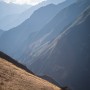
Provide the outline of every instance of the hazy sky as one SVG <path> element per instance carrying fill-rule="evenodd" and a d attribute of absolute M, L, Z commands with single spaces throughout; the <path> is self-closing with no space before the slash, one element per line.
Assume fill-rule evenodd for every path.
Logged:
<path fill-rule="evenodd" d="M 18 4 L 29 4 L 34 5 L 39 3 L 43 1 L 46 1 L 44 0 L 3 0 L 8 3 L 10 2 Z"/>
<path fill-rule="evenodd" d="M 20 4 L 28 4 L 35 5 L 43 1 L 47 1 L 45 0 L 0 0 L 0 1 L 4 1 L 8 3 L 13 2 L 11 3 Z M 66 0 L 50 0 L 50 2 L 54 2 L 52 1 L 57 2 L 61 2 Z"/>

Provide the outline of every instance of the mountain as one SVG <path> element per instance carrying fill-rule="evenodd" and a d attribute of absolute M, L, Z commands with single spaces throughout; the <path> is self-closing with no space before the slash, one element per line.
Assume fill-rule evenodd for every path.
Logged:
<path fill-rule="evenodd" d="M 19 5 L 11 3 L 7 3 L 2 1 L 0 3 L 0 19 L 6 16 L 14 14 L 18 14 L 23 12 L 31 6 L 25 5 Z M 8 12 L 7 13 L 7 11 L 8 11 Z"/>
<path fill-rule="evenodd" d="M 2 30 L 0 30 L 0 36 L 5 32 Z"/>
<path fill-rule="evenodd" d="M 51 44 L 52 40 L 53 40 L 67 28 L 74 22 L 87 7 L 89 5 L 87 5 L 88 3 L 83 2 L 81 3 L 75 3 L 63 9 L 48 23 L 39 31 L 36 33 L 32 33 L 26 40 L 18 49 L 17 51 L 16 49 L 15 55 L 12 55 L 12 57 L 16 58 L 22 61 L 19 61 L 27 66 L 29 66 L 37 60 L 38 56 L 40 56 L 47 47 L 50 42 Z M 43 53 L 47 53 L 49 50 L 49 49 L 45 52 Z M 54 48 L 52 47 L 56 44 L 52 44 L 54 45 L 49 48 Z M 21 54 L 18 53 L 20 52 Z M 72 14 L 73 12 L 73 16 Z M 26 61 L 27 59 L 27 63 Z"/>
<path fill-rule="evenodd" d="M 31 7 L 31 5 L 17 5 L 17 4 L 13 4 L 13 3 L 7 3 L 3 1 L 0 2 L 0 29 L 8 30 L 8 29 L 12 28 L 12 25 L 14 21 L 17 20 L 20 14 L 28 9 L 27 9 Z M 11 23 L 12 23 L 12 24 Z M 10 25 L 9 24 L 10 24 Z M 11 26 L 10 26 L 11 25 Z"/>
<path fill-rule="evenodd" d="M 18 20 L 19 14 L 12 14 L 12 15 L 8 15 L 0 19 L 0 28 L 5 31 L 8 30 L 16 26 L 15 25 L 17 26 L 18 24 L 16 22 Z M 13 22 L 15 22 L 13 23 Z M 15 23 L 15 24 L 14 23 Z"/>
<path fill-rule="evenodd" d="M 74 1 L 70 0 L 68 0 L 64 2 L 62 2 L 62 4 L 60 0 L 55 1 L 53 0 L 46 0 L 48 1 L 44 1 L 40 3 L 37 5 L 33 6 L 24 12 L 20 14 L 20 18 L 19 16 L 17 24 L 19 21 L 19 24 L 18 25 L 23 22 L 27 19 L 30 18 L 33 13 L 40 8 L 48 5 L 50 4 L 54 5 L 52 4 L 57 4 L 54 2 L 57 2 L 58 5 L 60 3 L 60 6 L 58 7 L 60 10 L 75 2 L 75 0 Z M 53 11 L 55 11 L 54 9 Z M 49 10 L 48 9 L 48 11 L 49 11 Z"/>
<path fill-rule="evenodd" d="M 58 4 L 59 3 L 65 2 L 66 0 L 47 0 L 46 2 L 48 3 Z M 68 1 L 68 0 L 67 0 Z"/>
<path fill-rule="evenodd" d="M 90 88 L 89 84 L 90 80 L 90 72 L 89 68 L 90 68 L 89 64 L 90 54 L 90 50 L 89 46 L 90 46 L 89 40 L 90 36 L 90 30 L 89 32 L 90 24 L 89 26 L 90 20 L 90 1 L 88 0 L 77 0 L 77 2 L 72 3 L 74 4 L 67 5 L 69 6 L 62 8 L 60 11 L 56 12 L 58 13 L 51 18 L 50 19 L 51 15 L 49 18 L 49 21 L 46 23 L 42 17 L 44 11 L 42 9 L 46 10 L 44 9 L 47 7 L 41 8 L 38 10 L 31 16 L 33 18 L 30 18 L 21 25 L 18 27 L 4 33 L 0 39 L 0 50 L 3 51 L 14 58 L 19 62 L 25 65 L 25 66 L 36 74 L 43 77 L 48 78 L 47 76 L 54 80 L 61 86 L 61 84 L 65 86 L 67 86 L 73 90 L 89 90 Z M 50 4 L 50 6 L 56 6 L 58 7 L 60 5 L 56 5 Z M 39 24 L 43 26 L 39 27 Z M 38 17 L 36 20 L 35 18 L 38 16 Z M 41 10 L 40 12 L 39 14 L 39 10 Z M 44 19 L 47 21 L 48 19 Z M 32 21 L 32 22 L 29 21 L 33 20 Z M 43 21 L 43 23 L 40 22 Z M 31 26 L 31 27 L 28 26 L 32 25 Z M 49 5 L 48 6 L 50 9 Z M 42 10 L 42 14 L 41 12 Z M 37 25 L 38 23 L 38 27 Z"/>
<path fill-rule="evenodd" d="M 40 3 L 39 4 L 31 7 L 29 9 L 24 12 L 20 13 L 19 15 L 12 15 L 12 16 L 10 15 L 8 17 L 5 17 L 6 18 L 6 21 L 11 21 L 9 23 L 5 22 L 3 19 L 0 21 L 3 22 L 3 23 L 1 23 L 1 28 L 3 28 L 4 30 L 8 30 L 21 24 L 22 23 L 27 19 L 30 18 L 31 16 L 35 11 L 38 10 L 39 8 L 46 6 L 46 5 L 49 5 L 49 4 L 56 4 L 55 1 L 49 1 L 50 0 L 44 1 Z M 71 3 L 74 3 L 75 1 L 69 0 L 69 1 L 62 2 L 62 5 L 61 5 L 62 7 L 58 7 L 60 9 L 67 7 L 68 5 L 70 5 Z M 57 2 L 57 5 L 58 3 L 61 3 L 61 1 L 59 1 Z M 11 18 L 11 17 L 13 17 Z M 12 18 L 14 18 L 12 19 Z M 3 24 L 4 23 L 4 24 Z"/>
<path fill-rule="evenodd" d="M 25 21 L 27 19 L 33 14 L 35 10 L 39 9 L 41 7 L 45 6 L 49 4 L 56 4 L 54 2 L 56 1 L 52 1 L 48 0 L 46 1 L 44 1 L 40 3 L 39 4 L 34 6 L 28 5 L 17 5 L 12 3 L 8 3 L 1 1 L 0 4 L 0 8 L 1 6 L 0 11 L 1 11 L 0 20 L 0 29 L 7 30 L 11 29 L 19 25 Z M 62 2 L 60 1 L 59 0 L 57 4 Z"/>
<path fill-rule="evenodd" d="M 0 21 L 0 28 L 4 30 L 8 30 L 13 28 L 19 25 L 29 18 L 30 18 L 30 17 L 34 12 L 35 11 L 39 9 L 41 7 L 43 7 L 50 4 L 56 4 L 57 3 L 58 4 L 62 2 L 59 0 L 56 1 L 52 0 L 46 0 L 48 1 L 44 1 L 40 3 L 39 4 L 34 6 L 27 5 L 23 5 L 19 6 L 21 5 L 17 5 L 10 3 L 12 4 L 8 4 L 4 2 L 1 2 L 4 4 L 1 4 L 1 7 L 3 8 L 1 8 L 3 12 L 2 12 L 1 16 L 3 15 L 6 15 L 3 17 L 1 17 Z M 73 3 L 76 1 L 74 0 L 75 1 L 69 0 L 65 1 L 63 1 L 61 6 L 57 8 L 61 9 L 66 7 L 72 3 Z M 6 13 L 7 10 L 8 12 L 9 6 L 11 10 L 9 10 L 11 11 Z M 22 13 L 22 10 L 19 9 L 26 9 L 24 10 L 23 11 Z M 6 9 L 7 8 L 3 6 L 7 6 L 8 8 Z M 20 12 L 17 11 L 18 9 L 19 11 Z M 13 8 L 14 7 L 16 8 Z M 10 14 L 11 13 L 13 14 Z"/>
<path fill-rule="evenodd" d="M 9 48 L 11 47 L 11 48 L 13 48 L 13 46 L 15 46 L 15 49 L 17 45 L 15 45 L 17 41 L 17 40 L 20 40 L 18 41 L 19 43 L 18 44 L 20 47 L 23 41 L 24 42 L 24 40 L 26 40 L 29 36 L 33 32 L 38 30 L 37 29 L 42 28 L 44 24 L 44 25 L 49 22 L 50 19 L 53 18 L 54 15 L 55 15 L 55 12 L 57 12 L 57 11 L 53 12 L 53 9 L 55 8 L 55 5 L 52 4 L 48 5 L 47 7 L 41 8 L 39 10 L 35 12 L 35 14 L 32 15 L 32 17 L 25 21 L 24 23 L 19 26 L 11 30 L 7 31 L 3 35 L 0 39 L 2 39 L 2 40 L 0 40 L 2 44 L 2 45 L 0 45 L 2 50 L 3 49 L 2 45 L 5 45 L 7 49 L 6 50 L 8 49 L 10 50 Z M 43 13 L 44 11 L 48 14 L 45 14 Z M 48 12 L 48 9 L 50 10 L 50 12 Z M 12 43 L 12 47 L 10 45 Z M 10 41 L 11 43 L 8 43 Z M 10 47 L 8 47 L 9 45 Z M 5 38 L 6 38 L 6 41 Z M 43 16 L 41 17 L 41 16 Z M 34 30 L 34 29 L 36 29 Z M 16 37 L 16 36 L 18 36 Z M 43 15 L 44 15 L 44 16 Z M 7 42 L 8 41 L 8 42 Z M 7 45 L 7 46 L 6 45 Z M 8 48 L 7 47 L 8 47 Z M 18 48 L 18 47 L 17 47 Z"/>
<path fill-rule="evenodd" d="M 59 35 L 52 41 L 45 46 L 40 48 L 37 52 L 42 51 L 39 56 L 37 56 L 35 61 L 31 65 L 29 64 L 28 63 L 28 67 L 35 73 L 39 75 L 46 75 L 53 78 L 54 80 L 60 84 L 61 84 L 61 80 L 64 86 L 65 85 L 71 88 L 71 90 L 89 90 L 90 88 L 89 84 L 90 80 L 90 65 L 89 67 L 90 59 L 90 41 L 89 43 L 90 35 L 90 24 L 89 26 L 90 20 L 90 8 L 89 8 L 83 12 L 76 20 Z"/>
<path fill-rule="evenodd" d="M 0 46 L 1 50 L 2 51 L 8 54 L 9 55 L 10 55 L 16 59 L 16 58 L 15 56 L 17 55 L 17 58 L 19 55 L 19 57 L 21 56 L 23 51 L 21 50 L 26 48 L 25 42 L 27 45 L 30 45 L 27 43 L 26 42 L 29 38 L 33 38 L 33 36 L 35 36 L 40 30 L 41 29 L 48 23 L 50 22 L 57 13 L 67 6 L 71 5 L 65 2 L 64 4 L 63 2 L 63 6 L 62 8 L 62 4 L 57 5 L 51 4 L 50 4 L 46 6 L 42 7 L 33 13 L 31 17 L 19 26 L 10 30 L 5 32 L 0 39 L 0 44 L 1 42 Z M 20 51 L 16 54 L 14 54 L 15 53 L 18 51 L 18 50 Z M 29 42 L 33 42 L 31 41 L 29 40 Z M 65 3 L 65 7 L 64 5 Z M 12 55 L 16 55 L 14 56 Z"/>
<path fill-rule="evenodd" d="M 61 89 L 54 85 L 48 82 L 47 81 L 40 78 L 36 76 L 31 74 L 20 68 L 19 68 L 13 64 L 8 61 L 7 60 L 7 59 L 0 58 L 0 90 L 31 90 L 29 89 L 34 90 L 61 90 Z M 1 55 L 1 51 L 0 53 Z"/>
<path fill-rule="evenodd" d="M 13 29 L 5 32 L 0 39 L 0 50 L 6 53 L 20 62 L 27 66 L 28 66 L 37 60 L 37 57 L 46 49 L 47 45 L 61 33 L 63 32 L 63 30 L 70 26 L 79 16 L 87 7 L 90 4 L 86 1 L 82 2 L 78 2 L 73 4 L 71 4 L 65 8 L 59 11 L 56 9 L 55 8 L 56 13 L 59 13 L 56 16 L 54 11 L 53 13 L 54 8 L 57 7 L 57 8 L 61 6 L 62 8 L 62 4 L 56 5 L 51 4 L 47 6 L 41 8 L 35 12 L 34 13 L 30 18 L 21 25 L 20 26 Z M 44 14 L 45 11 L 48 14 Z M 47 11 L 49 10 L 50 12 Z M 45 52 L 46 53 L 49 51 Z M 73 12 L 73 16 L 72 14 Z M 45 17 L 45 21 L 44 19 Z M 53 48 L 52 46 L 51 48 Z M 26 61 L 27 59 L 27 63 Z M 65 4 L 66 6 L 66 3 Z M 44 17 L 41 17 L 42 16 Z M 42 48 L 44 49 L 41 49 Z"/>
<path fill-rule="evenodd" d="M 11 29 L 19 25 L 25 21 L 27 19 L 33 14 L 35 10 L 39 9 L 41 7 L 45 6 L 49 4 L 56 4 L 55 1 L 50 0 L 52 1 L 48 0 L 46 1 L 44 1 L 40 3 L 39 4 L 34 6 L 28 5 L 17 5 L 12 3 L 8 4 L 2 1 L 1 3 L 0 1 L 1 12 L 2 10 L 0 17 L 0 29 L 7 30 Z M 57 4 L 62 2 L 60 1 L 58 1 Z"/>

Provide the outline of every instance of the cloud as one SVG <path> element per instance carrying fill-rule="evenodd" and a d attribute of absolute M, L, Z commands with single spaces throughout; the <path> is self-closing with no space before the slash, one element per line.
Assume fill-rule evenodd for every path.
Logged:
<path fill-rule="evenodd" d="M 10 3 L 11 2 L 17 4 L 29 4 L 34 5 L 39 3 L 43 1 L 46 1 L 44 0 L 4 0 L 5 2 Z"/>

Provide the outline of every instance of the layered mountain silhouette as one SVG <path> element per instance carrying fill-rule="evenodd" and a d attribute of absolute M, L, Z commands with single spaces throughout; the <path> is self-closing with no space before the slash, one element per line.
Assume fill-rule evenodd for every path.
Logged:
<path fill-rule="evenodd" d="M 38 31 L 42 30 L 43 27 L 50 22 L 55 15 L 60 11 L 65 7 L 67 7 L 69 4 L 70 6 L 69 2 L 66 3 L 67 2 L 63 3 L 63 7 L 62 8 L 62 4 L 57 5 L 51 4 L 46 6 L 39 9 L 35 12 L 34 13 L 31 17 L 22 24 L 19 26 L 15 28 L 5 32 L 0 39 L 0 44 L 1 42 L 0 46 L 1 50 L 8 54 L 9 55 L 14 56 L 12 55 L 16 55 L 14 57 L 17 55 L 20 57 L 22 55 L 24 47 L 25 49 L 26 47 L 26 45 L 30 45 L 26 43 L 28 43 L 30 42 L 34 40 L 31 39 L 30 38 L 33 38 L 33 35 L 35 38 L 35 36 L 38 32 Z M 17 52 L 18 49 L 20 51 L 16 54 L 13 54 Z M 31 40 L 29 40 L 30 41 L 28 42 L 28 38 L 29 39 Z M 64 5 L 65 3 L 65 6 Z"/>
<path fill-rule="evenodd" d="M 21 13 L 25 11 L 32 6 L 30 5 L 18 5 L 11 3 L 7 3 L 3 1 L 1 1 L 0 4 L 0 29 L 7 30 L 12 28 L 18 25 L 19 24 L 14 22 L 16 22 L 16 19 L 17 21 Z"/>
<path fill-rule="evenodd" d="M 37 5 L 33 6 L 24 12 L 20 14 L 19 18 L 18 16 L 18 21 L 14 21 L 17 22 L 16 25 L 18 24 L 18 25 L 25 21 L 26 19 L 30 18 L 33 13 L 37 10 L 42 7 L 44 7 L 50 4 L 52 4 L 53 6 L 53 4 L 56 5 L 60 3 L 61 3 L 58 8 L 60 10 L 66 7 L 75 2 L 77 1 L 67 0 L 68 1 L 61 0 L 63 1 L 59 0 L 47 0 L 45 1 L 44 1 L 40 3 Z M 53 11 L 56 12 L 57 10 L 57 8 L 54 8 L 55 6 L 53 7 Z M 48 11 L 52 11 L 50 8 Z M 45 12 L 45 14 L 46 14 L 46 13 Z M 15 23 L 14 24 L 15 26 Z M 10 26 L 10 25 L 9 24 L 9 26 Z"/>
<path fill-rule="evenodd" d="M 46 0 L 48 1 L 44 1 L 39 4 L 34 6 L 28 5 L 20 5 L 22 6 L 18 5 L 12 3 L 8 4 L 2 1 L 3 2 L 0 2 L 1 7 L 0 5 L 1 8 L 0 11 L 2 11 L 0 17 L 0 29 L 7 30 L 11 29 L 19 25 L 25 21 L 26 19 L 30 18 L 30 17 L 34 12 L 36 10 L 40 8 L 41 7 L 51 4 L 57 4 L 62 2 L 60 0 L 56 1 L 50 0 Z M 73 1 L 70 2 L 66 1 L 68 2 L 67 5 L 73 2 Z M 64 6 L 66 5 L 61 5 Z"/>
<path fill-rule="evenodd" d="M 0 38 L 0 50 L 6 53 L 15 59 L 19 62 L 25 65 L 25 66 L 36 74 L 42 77 L 47 79 L 50 81 L 53 77 L 53 80 L 61 86 L 67 86 L 71 88 L 73 90 L 89 90 L 90 88 L 89 84 L 90 80 L 90 74 L 89 70 L 90 66 L 89 67 L 90 51 L 90 45 L 89 41 L 90 35 L 90 30 L 89 32 L 90 27 L 89 22 L 90 24 L 90 1 L 88 0 L 76 0 L 69 4 L 68 3 L 70 0 L 67 1 L 57 5 L 51 4 L 40 8 L 33 13 L 29 19 L 28 19 L 23 23 L 19 26 L 3 33 L 3 34 Z M 50 78 L 48 79 L 48 75 Z"/>
<path fill-rule="evenodd" d="M 82 3 L 86 3 L 84 2 L 81 3 L 81 5 L 80 7 L 80 3 L 77 3 L 76 5 L 76 3 L 69 6 L 70 7 L 65 8 L 61 11 L 46 25 L 39 31 L 31 33 L 31 30 L 27 39 L 26 38 L 24 43 L 21 43 L 21 38 L 18 42 L 22 44 L 22 45 L 19 46 L 20 45 L 16 44 L 20 47 L 18 47 L 18 50 L 15 49 L 15 53 L 16 53 L 14 56 L 12 52 L 12 56 L 15 57 L 13 58 L 18 57 L 16 58 L 20 60 L 21 58 L 21 63 L 23 60 L 24 63 L 25 64 L 30 63 L 30 64 L 34 62 L 36 57 L 36 60 L 38 56 L 44 51 L 46 46 L 61 33 L 62 33 L 62 31 L 70 26 L 79 16 L 83 11 L 85 9 L 86 9 L 88 3 L 84 5 Z M 23 35 L 27 36 L 27 34 L 25 34 L 26 33 L 27 33 L 26 31 L 25 33 L 23 34 L 20 33 L 19 35 Z M 75 11 L 73 12 L 74 14 L 71 18 L 72 11 Z M 27 61 L 28 62 L 24 62 L 26 59 Z M 76 9 L 80 8 L 79 9 L 79 10 Z M 62 18 L 59 17 L 63 17 L 64 18 Z M 60 19 L 59 19 L 57 18 L 61 18 Z M 14 39 L 13 42 L 14 44 Z M 43 48 L 42 50 L 40 49 Z M 65 14 L 65 18 L 64 16 Z M 6 50 L 8 50 L 7 48 Z M 5 36 L 6 38 L 6 35 Z M 23 39 L 23 36 L 22 37 Z M 17 39 L 18 41 L 18 38 Z M 24 42 L 24 39 L 23 40 Z"/>
<path fill-rule="evenodd" d="M 11 3 L 7 3 L 3 1 L 0 1 L 0 19 L 1 19 L 6 16 L 9 15 L 17 14 L 21 13 L 30 7 L 31 6 L 25 5 L 20 5 L 22 6 L 15 4 Z"/>

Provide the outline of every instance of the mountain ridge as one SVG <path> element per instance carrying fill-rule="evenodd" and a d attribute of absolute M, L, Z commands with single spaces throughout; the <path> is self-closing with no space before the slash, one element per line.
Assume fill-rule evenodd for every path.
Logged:
<path fill-rule="evenodd" d="M 90 80 L 90 74 L 89 70 L 90 66 L 89 63 L 90 55 L 90 42 L 89 44 L 90 38 L 90 24 L 89 26 L 90 20 L 90 1 L 88 0 L 87 1 L 83 0 L 77 0 L 77 4 L 76 2 L 67 7 L 63 9 L 54 16 L 49 22 L 44 25 L 43 26 L 42 28 L 35 32 L 29 30 L 33 30 L 29 28 L 28 29 L 24 28 L 23 29 L 19 28 L 16 31 L 16 28 L 14 33 L 13 35 L 13 31 L 7 32 L 0 39 L 0 49 L 12 57 L 16 58 L 17 61 L 23 64 L 37 75 L 42 77 L 44 76 L 49 82 L 52 78 L 55 84 L 55 80 L 59 84 L 63 83 L 64 86 L 68 86 L 69 87 L 73 90 L 89 90 L 90 88 L 89 84 Z M 44 15 L 40 13 L 38 13 L 41 15 Z M 38 12 L 37 10 L 36 13 Z M 28 25 L 30 24 L 29 22 Z M 50 77 L 49 79 L 47 78 Z"/>
<path fill-rule="evenodd" d="M 14 49 L 12 46 L 16 46 L 19 45 L 18 47 L 20 46 L 21 47 L 21 45 L 19 45 L 19 43 L 23 43 L 24 40 L 26 40 L 30 35 L 32 39 L 32 33 L 31 33 L 33 31 L 32 28 L 37 28 L 34 31 L 36 31 L 37 29 L 40 29 L 42 24 L 43 24 L 43 26 L 42 27 L 44 26 L 44 24 L 46 24 L 47 21 L 48 19 L 49 18 L 49 21 L 51 19 L 51 16 L 52 16 L 52 19 L 54 15 L 56 14 L 53 12 L 53 8 L 51 7 L 51 8 L 49 8 L 51 11 L 49 12 L 50 15 L 48 16 L 48 18 L 47 17 L 45 17 L 46 19 L 42 18 L 42 21 L 40 21 L 41 18 L 38 13 L 38 16 L 39 16 L 39 21 L 40 21 L 40 23 L 35 20 L 33 21 L 33 19 L 32 19 L 31 25 L 30 25 L 30 22 L 28 21 L 25 22 L 25 25 L 24 25 L 24 22 L 23 25 L 21 27 L 20 26 L 13 29 L 5 32 L 2 37 L 3 37 L 3 40 L 1 40 L 2 38 L 0 38 L 0 41 L 3 43 L 3 41 L 5 42 L 3 45 L 7 45 L 7 46 L 5 46 L 7 49 L 4 50 L 11 50 L 14 51 L 14 50 L 12 50 L 12 49 Z M 9 43 L 7 42 L 8 41 L 8 39 L 10 40 L 11 43 L 14 44 L 14 45 L 11 46 L 10 45 L 8 45 Z M 12 39 L 15 39 L 16 36 L 17 36 L 17 40 L 13 40 L 13 41 L 11 41 Z M 7 41 L 5 40 L 5 37 L 8 37 L 6 38 L 7 39 Z M 15 43 L 19 42 L 18 44 L 15 45 Z M 10 46 L 10 47 L 7 48 L 7 46 Z M 59 4 L 57 8 L 59 9 L 58 7 L 59 7 Z M 55 14 L 52 16 L 53 13 Z M 48 14 L 47 15 L 45 14 L 45 16 L 47 16 Z M 3 51 L 8 54 L 7 52 Z M 62 5 L 60 5 L 60 8 Z M 57 11 L 55 11 L 57 13 L 58 10 Z M 36 18 L 33 16 L 33 18 Z M 32 23 L 32 22 L 35 22 L 35 23 Z M 22 41 L 22 38 L 23 38 L 23 41 Z M 2 45 L 0 45 L 0 48 Z M 3 48 L 0 49 L 3 50 Z M 12 48 L 12 49 L 9 49 L 9 48 Z M 43 15 L 43 13 L 41 15 Z M 43 22 L 45 23 L 43 24 Z M 28 27 L 28 25 L 30 26 Z M 36 25 L 35 27 L 34 25 Z M 66 5 L 66 2 L 65 5 Z M 43 8 L 44 9 L 45 7 Z M 46 10 L 47 13 L 48 13 Z M 31 21 L 31 18 L 30 21 Z M 15 30 L 18 29 L 18 30 Z M 48 6 L 49 7 L 49 5 Z M 23 26 L 25 26 L 23 27 Z M 35 36 L 33 35 L 33 36 Z M 17 40 L 19 40 L 17 41 Z M 15 50 L 17 50 L 15 49 Z M 63 3 L 64 4 L 64 3 Z M 48 8 L 47 9 L 48 9 Z M 40 9 L 41 10 L 41 9 Z M 39 11 L 38 11 L 39 12 Z M 52 13 L 51 12 L 52 12 Z M 50 18 L 49 18 L 50 17 Z M 28 23 L 27 23 L 28 22 Z M 31 27 L 30 27 L 31 26 Z M 30 28 L 29 27 L 30 27 Z M 32 31 L 31 31 L 32 30 Z M 28 33 L 27 33 L 28 32 Z M 37 32 L 36 32 L 37 33 Z M 12 37 L 12 38 L 11 37 Z M 21 38 L 21 39 L 20 38 Z M 6 42 L 5 41 L 6 41 Z M 13 43 L 12 42 L 13 42 Z M 19 55 L 19 54 L 18 54 Z"/>
<path fill-rule="evenodd" d="M 38 33 L 35 37 L 35 39 L 33 39 L 32 44 L 30 41 L 29 46 L 29 50 L 27 45 L 26 47 L 27 49 L 26 48 L 26 53 L 24 53 L 21 57 L 21 59 L 23 59 L 25 54 L 28 58 L 24 58 L 27 59 L 28 63 L 27 64 L 29 63 L 32 64 L 38 56 L 44 52 L 45 53 L 46 53 L 50 50 L 48 49 L 47 51 L 47 48 L 44 48 L 48 46 L 48 44 L 52 42 L 57 36 L 63 32 L 63 30 L 64 30 L 69 26 L 75 21 L 76 21 L 77 18 L 81 15 L 82 11 L 83 11 L 82 6 L 78 6 L 80 5 L 79 3 L 77 7 L 77 4 L 74 4 L 72 5 L 67 8 L 66 8 L 57 14 L 55 18 L 52 18 L 54 19 L 50 22 L 39 32 Z M 75 17 L 73 14 L 73 17 L 70 17 L 72 13 L 73 10 L 75 14 Z M 80 8 L 82 9 L 78 11 L 77 9 Z M 62 17 L 64 18 L 59 19 L 57 18 Z M 46 52 L 44 51 L 45 49 L 46 51 Z M 31 58 L 31 60 L 28 59 Z M 52 48 L 54 47 L 49 47 Z M 85 7 L 84 9 L 86 9 Z M 67 17 L 66 15 L 67 13 Z"/>
<path fill-rule="evenodd" d="M 89 56 L 90 52 L 89 49 L 90 42 L 89 44 L 90 33 L 89 28 L 90 28 L 89 24 L 90 20 L 90 15 L 89 15 L 84 22 L 80 23 L 76 23 L 73 27 L 69 28 L 63 35 L 58 37 L 47 47 L 46 52 L 49 48 L 49 50 L 48 52 L 44 54 L 42 52 L 41 56 L 38 57 L 36 62 L 33 63 L 30 68 L 31 68 L 31 70 L 38 74 L 43 75 L 48 75 L 53 78 L 57 81 L 60 82 L 61 80 L 64 84 L 64 85 L 68 86 L 74 90 L 81 90 L 90 89 L 89 84 L 90 79 L 89 78 L 90 73 L 89 72 L 89 65 L 88 65 L 90 57 Z M 54 44 L 55 44 L 54 49 L 50 48 Z M 36 66 L 34 65 L 38 65 L 38 63 L 41 63 L 41 66 Z M 44 58 L 47 56 L 49 58 Z M 67 81 L 70 80 L 71 80 L 71 82 Z M 89 11 L 90 13 L 90 9 L 89 7 Z M 38 69 L 39 70 L 41 71 L 39 71 L 37 72 Z M 87 12 L 86 10 L 85 14 Z M 82 19 L 84 19 L 83 16 Z M 77 21 L 80 22 L 80 21 L 81 20 Z M 36 71 L 35 67 L 37 69 Z M 51 68 L 54 67 L 53 69 Z M 79 81 L 79 85 L 78 83 Z M 41 68 L 43 69 L 40 69 Z M 51 70 L 48 70 L 49 69 Z M 87 84 L 84 84 L 85 83 Z"/>

